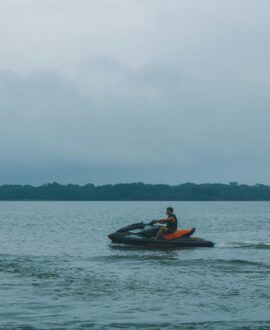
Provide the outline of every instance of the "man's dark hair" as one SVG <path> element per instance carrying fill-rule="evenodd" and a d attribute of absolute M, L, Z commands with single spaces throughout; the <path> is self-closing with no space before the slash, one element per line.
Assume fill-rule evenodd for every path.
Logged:
<path fill-rule="evenodd" d="M 172 207 L 168 207 L 167 210 L 171 212 L 173 212 L 174 211 Z"/>

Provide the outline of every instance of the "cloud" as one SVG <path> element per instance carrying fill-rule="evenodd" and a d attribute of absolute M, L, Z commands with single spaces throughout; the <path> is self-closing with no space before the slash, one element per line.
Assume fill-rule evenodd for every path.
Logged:
<path fill-rule="evenodd" d="M 89 1 L 79 0 L 74 7 L 74 1 L 37 1 L 27 0 L 23 6 L 19 0 L 2 1 L 0 10 L 2 51 L 0 59 L 0 151 L 1 155 L 0 182 L 35 182 L 39 183 L 52 180 L 84 182 L 92 178 L 92 182 L 141 181 L 155 182 L 210 181 L 221 181 L 270 182 L 268 171 L 270 161 L 268 141 L 270 75 L 268 61 L 270 50 L 267 40 L 270 26 L 267 15 L 269 3 L 265 1 L 260 2 L 260 6 L 252 1 L 204 1 L 171 1 L 164 6 L 164 1 Z"/>
<path fill-rule="evenodd" d="M 78 74 L 82 77 L 80 85 L 54 72 L 39 72 L 26 76 L 22 76 L 9 72 L 1 73 L 0 78 L 1 93 L 0 98 L 2 128 L 0 134 L 0 143 L 1 153 L 5 155 L 2 170 L 13 164 L 19 164 L 23 168 L 40 168 L 40 172 L 64 171 L 71 173 L 73 168 L 80 168 L 85 178 L 87 170 L 95 173 L 95 177 L 102 177 L 98 170 L 112 174 L 104 176 L 114 181 L 113 176 L 121 177 L 120 173 L 114 174 L 117 168 L 124 174 L 130 169 L 130 180 L 153 178 L 149 180 L 172 181 L 171 174 L 177 178 L 177 172 L 180 180 L 205 177 L 209 180 L 214 170 L 224 172 L 224 165 L 236 164 L 235 172 L 240 176 L 240 168 L 258 160 L 268 164 L 270 159 L 264 155 L 268 145 L 268 131 L 266 127 L 269 117 L 266 104 L 258 110 L 253 86 L 239 86 L 246 91 L 245 108 L 237 98 L 227 97 L 230 85 L 224 86 L 224 94 L 220 103 L 220 95 L 213 90 L 207 90 L 201 82 L 179 68 L 154 64 L 138 70 L 129 69 L 112 60 L 101 58 L 82 62 Z M 266 128 L 257 132 L 258 126 Z M 157 170 L 157 175 L 153 176 L 152 170 Z M 231 168 L 229 176 L 235 170 Z M 160 172 L 165 179 L 160 179 Z"/>

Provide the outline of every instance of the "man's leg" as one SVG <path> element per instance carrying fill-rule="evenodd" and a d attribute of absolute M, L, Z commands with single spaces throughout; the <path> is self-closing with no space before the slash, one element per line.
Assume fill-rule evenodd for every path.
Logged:
<path fill-rule="evenodd" d="M 158 232 L 155 238 L 153 239 L 157 240 L 163 233 L 166 229 L 167 228 L 161 227 L 160 227 Z"/>

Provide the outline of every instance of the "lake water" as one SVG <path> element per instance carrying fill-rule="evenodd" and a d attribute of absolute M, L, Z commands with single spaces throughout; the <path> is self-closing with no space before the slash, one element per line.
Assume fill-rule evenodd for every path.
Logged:
<path fill-rule="evenodd" d="M 162 329 L 270 329 L 270 202 L 252 202 L 125 202 L 0 202 L 0 329 Z M 216 242 L 216 248 L 205 248 L 174 250 L 147 249 L 112 245 L 106 235 L 125 225 L 140 221 L 149 221 L 163 216 L 164 210 L 168 206 L 173 206 L 179 220 L 179 227 L 184 228 L 197 227 L 195 235 Z"/>

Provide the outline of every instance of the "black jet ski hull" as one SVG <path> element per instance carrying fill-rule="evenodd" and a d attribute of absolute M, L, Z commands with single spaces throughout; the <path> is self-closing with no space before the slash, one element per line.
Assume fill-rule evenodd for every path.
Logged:
<path fill-rule="evenodd" d="M 107 236 L 112 240 L 113 243 L 132 245 L 143 246 L 153 247 L 166 248 L 177 248 L 200 247 L 214 247 L 214 243 L 210 241 L 205 240 L 201 238 L 189 237 L 183 237 L 178 239 L 170 240 L 166 240 L 162 239 L 154 240 L 150 238 L 143 237 L 139 237 L 135 235 L 124 234 L 123 232 L 116 232 Z"/>

